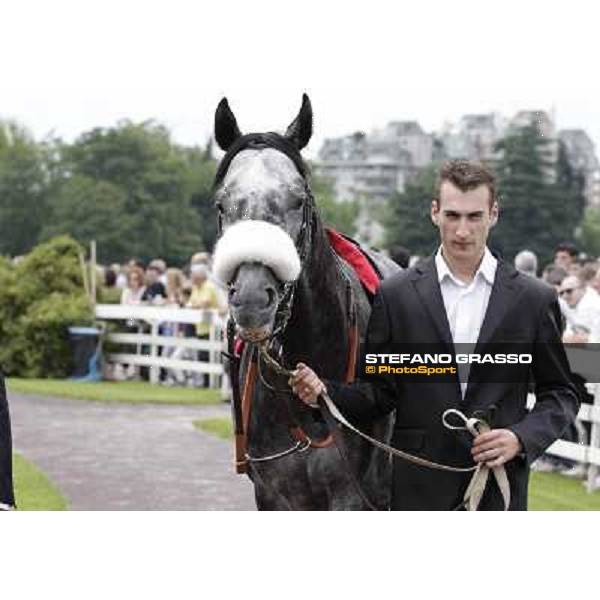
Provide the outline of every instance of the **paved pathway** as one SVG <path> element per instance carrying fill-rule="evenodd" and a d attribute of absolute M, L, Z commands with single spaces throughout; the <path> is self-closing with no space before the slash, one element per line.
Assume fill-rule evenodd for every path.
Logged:
<path fill-rule="evenodd" d="M 127 405 L 31 396 L 9 393 L 14 449 L 37 464 L 55 483 L 66 497 L 72 510 L 251 510 L 255 509 L 252 486 L 248 479 L 232 472 L 232 443 L 194 429 L 191 422 L 198 418 L 229 415 L 229 406 L 195 407 L 152 405 Z"/>

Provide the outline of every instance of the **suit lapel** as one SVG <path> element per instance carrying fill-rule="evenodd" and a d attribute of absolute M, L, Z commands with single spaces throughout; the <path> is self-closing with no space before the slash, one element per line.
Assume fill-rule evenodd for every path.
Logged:
<path fill-rule="evenodd" d="M 518 272 L 502 260 L 498 260 L 496 274 L 484 319 L 482 324 L 477 342 L 477 346 L 483 345 L 489 342 L 499 324 L 500 324 L 511 307 L 518 299 L 522 290 L 517 278 Z"/>
<path fill-rule="evenodd" d="M 441 292 L 434 258 L 430 257 L 423 264 L 416 268 L 415 274 L 412 280 L 416 290 L 422 302 L 430 316 L 437 330 L 441 340 L 453 349 L 453 342 L 450 328 Z"/>
<path fill-rule="evenodd" d="M 523 288 L 520 284 L 517 271 L 502 260 L 498 260 L 498 264 L 495 278 L 487 308 L 474 353 L 484 353 L 484 347 L 492 338 L 497 328 L 502 322 L 509 310 L 519 299 Z M 472 404 L 473 396 L 480 382 L 477 376 L 478 365 L 472 365 L 464 400 L 465 404 Z"/>

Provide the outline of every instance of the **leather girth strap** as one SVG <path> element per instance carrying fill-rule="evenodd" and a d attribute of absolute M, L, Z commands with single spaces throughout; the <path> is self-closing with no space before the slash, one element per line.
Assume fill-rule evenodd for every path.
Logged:
<path fill-rule="evenodd" d="M 257 364 L 254 350 L 252 348 L 247 375 L 245 380 L 243 393 L 241 399 L 241 431 L 236 433 L 235 437 L 236 471 L 239 475 L 247 472 L 247 461 L 246 457 L 247 445 L 247 434 L 251 407 L 257 371 Z"/>

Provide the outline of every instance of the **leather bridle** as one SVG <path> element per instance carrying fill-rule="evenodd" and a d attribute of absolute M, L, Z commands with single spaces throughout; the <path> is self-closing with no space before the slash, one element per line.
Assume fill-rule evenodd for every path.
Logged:
<path fill-rule="evenodd" d="M 290 403 L 291 391 L 276 388 L 266 382 L 261 371 L 261 365 L 264 360 L 263 353 L 256 353 L 253 345 L 249 350 L 248 368 L 242 393 L 239 389 L 239 358 L 235 352 L 235 325 L 231 316 L 227 326 L 231 382 L 233 393 L 233 406 L 236 435 L 236 471 L 245 474 L 249 463 L 262 463 L 281 458 L 297 451 L 301 452 L 309 448 L 322 448 L 330 446 L 334 441 L 331 433 L 323 440 L 318 441 L 310 438 L 294 418 Z M 315 200 L 308 181 L 308 170 L 298 150 L 287 138 L 274 133 L 250 134 L 241 137 L 231 146 L 219 165 L 215 180 L 215 189 L 222 184 L 231 163 L 237 154 L 245 150 L 271 148 L 278 150 L 291 159 L 302 177 L 304 186 L 302 223 L 295 244 L 302 270 L 306 268 L 310 259 L 315 229 Z M 280 400 L 279 404 L 283 419 L 287 424 L 294 443 L 290 448 L 267 456 L 255 457 L 249 455 L 247 451 L 250 410 L 257 376 L 261 378 L 263 385 L 274 392 Z M 297 283 L 298 279 L 284 283 L 282 293 L 277 306 L 273 331 L 263 343 L 263 347 L 273 347 L 277 345 L 282 349 L 280 338 L 286 330 L 291 315 Z M 356 318 L 352 299 L 352 308 L 349 355 L 346 373 L 351 373 L 353 379 L 358 349 L 358 333 L 356 329 Z M 218 204 L 218 232 L 220 237 L 223 230 L 223 209 Z"/>

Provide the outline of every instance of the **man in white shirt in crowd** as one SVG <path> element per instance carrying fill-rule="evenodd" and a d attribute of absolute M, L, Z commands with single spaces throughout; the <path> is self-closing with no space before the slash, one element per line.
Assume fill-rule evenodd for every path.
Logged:
<path fill-rule="evenodd" d="M 600 323 L 600 297 L 596 291 L 584 285 L 578 277 L 570 275 L 563 280 L 559 289 L 559 295 L 566 305 L 565 315 L 567 322 L 567 326 L 563 335 L 563 342 L 568 343 L 587 343 L 593 341 L 600 341 L 600 339 L 591 339 L 598 338 Z"/>

